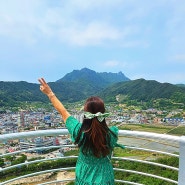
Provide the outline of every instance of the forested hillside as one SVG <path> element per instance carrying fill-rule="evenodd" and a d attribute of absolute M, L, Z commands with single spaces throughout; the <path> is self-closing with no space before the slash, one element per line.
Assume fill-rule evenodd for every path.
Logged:
<path fill-rule="evenodd" d="M 157 99 L 162 98 L 167 99 L 171 99 L 177 102 L 185 102 L 185 88 L 176 86 L 169 83 L 160 83 L 156 81 L 152 80 L 139 79 L 125 82 L 120 82 L 113 85 L 103 90 L 99 95 L 107 101 L 116 101 L 116 96 L 119 95 L 128 99 L 140 101 L 149 101 L 152 99 Z"/>
<path fill-rule="evenodd" d="M 181 86 L 174 85 L 167 83 L 160 83 L 156 81 L 152 80 L 139 79 L 135 80 L 130 80 L 121 73 L 97 73 L 94 71 L 85 68 L 83 69 L 74 71 L 68 74 L 59 80 L 55 82 L 49 82 L 49 84 L 55 93 L 61 101 L 68 102 L 75 102 L 79 101 L 84 100 L 88 97 L 93 95 L 97 95 L 103 98 L 107 102 L 114 102 L 124 100 L 130 100 L 145 101 L 145 102 L 161 98 L 166 99 L 170 99 L 175 102 L 184 103 L 185 101 L 185 88 Z M 0 106 L 17 106 L 21 102 L 48 102 L 47 97 L 40 92 L 39 88 L 39 84 L 29 83 L 24 81 L 16 82 L 6 82 L 0 81 Z"/>

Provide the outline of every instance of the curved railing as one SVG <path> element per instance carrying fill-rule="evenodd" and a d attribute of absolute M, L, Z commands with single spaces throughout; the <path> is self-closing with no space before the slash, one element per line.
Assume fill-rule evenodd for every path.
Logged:
<path fill-rule="evenodd" d="M 123 161 L 128 161 L 157 166 L 167 169 L 173 170 L 178 172 L 178 181 L 169 178 L 163 177 L 160 174 L 156 175 L 144 172 L 125 169 L 122 169 L 115 166 L 114 170 L 119 172 L 135 174 L 152 177 L 158 179 L 175 184 L 184 185 L 185 179 L 185 136 L 173 136 L 165 134 L 160 134 L 145 132 L 136 131 L 120 130 L 119 133 L 120 138 L 121 136 L 140 139 L 147 140 L 151 142 L 165 143 L 169 143 L 175 145 L 178 151 L 176 153 L 157 150 L 152 149 L 148 148 L 135 146 L 131 145 L 126 145 L 126 148 L 133 150 L 138 150 L 150 152 L 157 153 L 165 155 L 172 156 L 179 158 L 179 167 L 170 166 L 150 161 L 151 160 L 145 160 L 123 157 L 112 157 L 113 160 L 120 161 L 125 160 Z M 56 136 L 67 135 L 68 133 L 67 129 L 54 129 L 52 130 L 45 130 L 25 132 L 15 133 L 10 134 L 0 135 L 0 143 L 10 140 L 25 138 L 29 138 L 41 136 Z M 73 167 L 60 168 L 42 171 L 36 172 L 18 177 L 5 181 L 0 183 L 1 185 L 8 184 L 20 179 L 51 172 L 55 172 L 73 170 L 75 169 L 75 166 L 71 166 Z M 7 170 L 10 170 L 14 168 L 19 168 L 23 166 L 41 162 L 51 161 L 53 160 L 64 159 L 69 158 L 67 159 L 77 158 L 77 156 L 71 156 L 67 157 L 46 158 L 27 162 L 1 168 L 0 171 L 1 173 Z M 18 154 L 24 152 L 29 152 L 33 150 L 42 149 L 46 149 L 66 147 L 77 147 L 74 145 L 64 145 L 60 146 L 56 146 L 42 147 L 26 149 L 26 150 L 17 151 L 10 153 L 3 153 L 0 157 L 4 157 L 10 155 Z M 73 177 L 72 179 L 56 180 L 48 182 L 41 183 L 40 185 L 51 184 L 59 182 L 73 181 L 74 179 Z M 116 182 L 125 183 L 125 184 L 142 185 L 136 182 L 127 181 L 122 179 L 115 179 Z"/>

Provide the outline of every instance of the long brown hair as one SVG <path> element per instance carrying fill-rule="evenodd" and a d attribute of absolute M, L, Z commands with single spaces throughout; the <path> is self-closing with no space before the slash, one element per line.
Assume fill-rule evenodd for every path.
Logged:
<path fill-rule="evenodd" d="M 78 144 L 79 147 L 82 147 L 82 152 L 85 154 L 89 154 L 91 153 L 95 156 L 99 158 L 100 157 L 104 157 L 109 154 L 110 154 L 111 150 L 110 141 L 110 134 L 114 135 L 108 127 L 106 123 L 105 119 L 101 122 L 100 123 L 96 117 L 92 119 L 87 119 L 84 117 L 83 121 L 82 126 L 78 134 L 76 139 L 75 144 Z M 94 96 L 87 99 L 85 104 L 84 107 L 84 111 L 90 112 L 94 114 L 98 112 L 104 113 L 105 112 L 105 108 L 104 103 L 102 99 L 96 96 L 94 98 Z M 83 137 L 82 138 L 82 133 L 84 133 Z"/>

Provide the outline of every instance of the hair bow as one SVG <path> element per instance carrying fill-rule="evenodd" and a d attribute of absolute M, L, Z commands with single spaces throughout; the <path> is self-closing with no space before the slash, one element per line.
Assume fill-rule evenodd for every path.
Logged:
<path fill-rule="evenodd" d="M 111 114 L 108 113 L 104 113 L 98 112 L 95 114 L 89 112 L 85 112 L 84 114 L 85 118 L 92 119 L 96 117 L 99 121 L 100 122 L 101 122 L 107 117 Z"/>

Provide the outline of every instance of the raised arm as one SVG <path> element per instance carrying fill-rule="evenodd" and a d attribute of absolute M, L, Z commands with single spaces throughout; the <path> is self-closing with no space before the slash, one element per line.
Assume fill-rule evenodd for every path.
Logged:
<path fill-rule="evenodd" d="M 48 85 L 44 79 L 45 78 L 41 78 L 37 80 L 40 82 L 40 89 L 43 93 L 47 95 L 49 99 L 55 108 L 61 115 L 64 121 L 65 123 L 67 119 L 70 115 L 70 114 L 66 109 L 64 106 L 56 96 L 53 92 L 49 85 Z"/>

